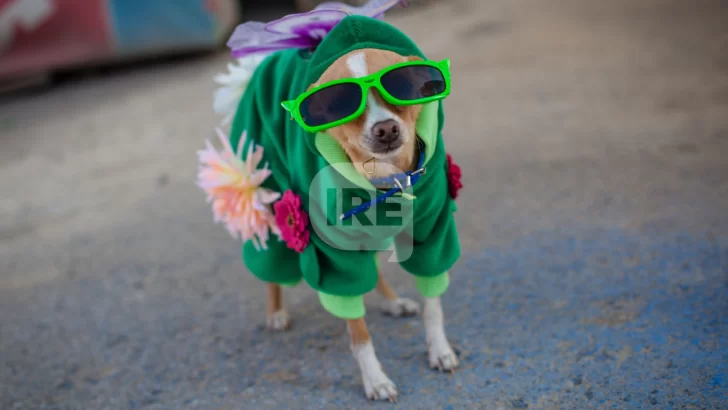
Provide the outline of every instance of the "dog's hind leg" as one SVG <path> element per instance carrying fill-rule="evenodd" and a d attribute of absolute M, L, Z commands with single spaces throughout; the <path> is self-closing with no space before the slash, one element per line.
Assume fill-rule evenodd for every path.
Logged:
<path fill-rule="evenodd" d="M 382 369 L 381 365 L 376 355 L 364 318 L 347 320 L 347 326 L 349 333 L 352 352 L 359 365 L 362 376 L 362 380 L 367 398 L 371 400 L 387 400 L 393 403 L 397 398 L 397 392 L 395 384 L 389 379 Z"/>
<path fill-rule="evenodd" d="M 268 283 L 267 320 L 267 327 L 271 330 L 278 331 L 287 330 L 290 326 L 290 320 L 287 312 L 283 304 L 282 289 L 280 285 L 273 283 Z"/>
<path fill-rule="evenodd" d="M 377 292 L 381 294 L 384 299 L 380 306 L 383 313 L 395 317 L 400 317 L 413 316 L 419 313 L 420 307 L 416 301 L 405 298 L 400 298 L 383 276 L 380 270 L 379 272 L 376 287 Z M 377 257 L 375 256 L 378 268 L 379 265 Z"/>
<path fill-rule="evenodd" d="M 380 271 L 377 282 L 376 289 L 384 298 L 380 306 L 383 313 L 396 317 L 404 317 L 417 315 L 420 310 L 420 306 L 416 301 L 406 298 L 399 297 L 392 287 L 390 285 L 384 278 Z"/>

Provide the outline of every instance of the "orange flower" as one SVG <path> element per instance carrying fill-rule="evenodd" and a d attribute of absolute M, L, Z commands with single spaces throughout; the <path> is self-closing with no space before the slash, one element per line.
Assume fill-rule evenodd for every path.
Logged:
<path fill-rule="evenodd" d="M 224 148 L 219 153 L 208 140 L 205 149 L 197 152 L 200 164 L 197 183 L 208 195 L 207 199 L 212 205 L 215 222 L 222 222 L 234 238 L 240 238 L 243 242 L 251 240 L 257 249 L 267 249 L 266 245 L 270 232 L 280 238 L 280 233 L 271 210 L 271 204 L 279 198 L 281 194 L 259 186 L 272 174 L 265 163 L 262 169 L 257 168 L 263 157 L 263 148 L 251 143 L 245 159 L 242 159 L 242 148 L 246 139 L 246 132 L 242 135 L 236 151 L 232 150 L 228 136 L 218 128 L 217 133 Z"/>

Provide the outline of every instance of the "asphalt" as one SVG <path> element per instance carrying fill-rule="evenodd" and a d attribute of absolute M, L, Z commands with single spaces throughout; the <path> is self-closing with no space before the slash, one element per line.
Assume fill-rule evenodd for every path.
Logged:
<path fill-rule="evenodd" d="M 431 57 L 452 59 L 453 93 L 447 102 L 446 146 L 465 173 L 457 217 L 464 253 L 452 273 L 452 286 L 443 299 L 448 333 L 464 364 L 453 376 L 428 370 L 421 318 L 394 320 L 375 313 L 376 296 L 368 297 L 370 329 L 382 363 L 401 391 L 397 405 L 366 402 L 343 324 L 323 311 L 313 291 L 301 286 L 285 294 L 295 323 L 290 333 L 272 334 L 263 329 L 265 292 L 241 264 L 239 247 L 213 219 L 200 190 L 195 186 L 196 156 L 217 120 L 211 109 L 213 75 L 225 67 L 225 53 L 157 63 L 69 81 L 52 88 L 1 101 L 0 112 L 0 409 L 281 409 L 285 408 L 520 409 L 728 409 L 728 50 L 727 10 L 719 0 L 617 0 L 608 2 L 593 0 L 457 0 L 422 5 L 388 19 L 411 35 Z M 396 268 L 387 273 L 403 295 L 417 297 L 409 277 Z"/>

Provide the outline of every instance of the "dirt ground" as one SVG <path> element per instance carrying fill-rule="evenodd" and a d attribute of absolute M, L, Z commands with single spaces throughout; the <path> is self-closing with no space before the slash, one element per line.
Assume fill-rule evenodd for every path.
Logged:
<path fill-rule="evenodd" d="M 388 20 L 413 37 L 431 59 L 452 59 L 453 92 L 447 101 L 446 146 L 465 173 L 457 217 L 464 252 L 444 301 L 449 336 L 463 358 L 463 370 L 450 377 L 427 370 L 421 319 L 393 320 L 374 313 L 375 296 L 371 296 L 370 326 L 382 363 L 402 395 L 397 405 L 371 404 L 364 399 L 356 366 L 349 352 L 344 325 L 323 311 L 313 291 L 302 285 L 286 294 L 294 322 L 293 331 L 275 335 L 262 330 L 265 306 L 261 284 L 244 271 L 238 246 L 213 219 L 202 192 L 195 186 L 196 154 L 219 120 L 212 112 L 213 75 L 225 68 L 226 53 L 141 66 L 70 81 L 53 88 L 0 100 L 0 409 L 362 408 L 573 409 L 600 408 L 728 408 L 728 11 L 719 0 L 549 0 L 448 0 L 393 14 Z M 408 275 L 395 269 L 389 275 L 404 295 L 416 296 Z"/>

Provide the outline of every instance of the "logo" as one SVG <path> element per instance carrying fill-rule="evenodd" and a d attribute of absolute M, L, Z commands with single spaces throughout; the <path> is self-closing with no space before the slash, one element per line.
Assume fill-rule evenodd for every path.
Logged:
<path fill-rule="evenodd" d="M 327 166 L 320 170 L 312 180 L 309 190 L 309 216 L 312 228 L 320 239 L 333 248 L 346 251 L 391 251 L 390 262 L 403 262 L 412 255 L 413 245 L 413 231 L 414 199 L 411 187 L 384 186 L 376 188 L 364 177 L 349 167 L 361 164 L 339 164 Z M 395 170 L 397 174 L 404 171 Z M 347 179 L 344 175 L 351 175 Z"/>

